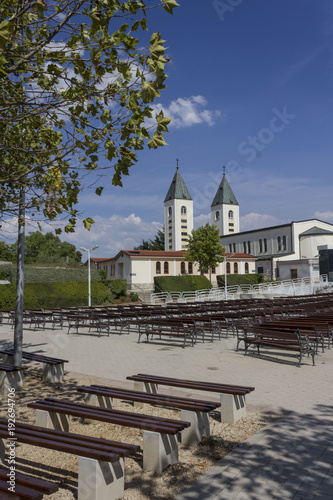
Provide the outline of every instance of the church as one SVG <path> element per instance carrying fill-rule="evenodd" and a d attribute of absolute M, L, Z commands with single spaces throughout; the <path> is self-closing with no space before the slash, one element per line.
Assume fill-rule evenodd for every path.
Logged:
<path fill-rule="evenodd" d="M 217 227 L 221 235 L 221 242 L 226 252 L 226 258 L 217 267 L 212 269 L 212 283 L 216 286 L 216 275 L 233 274 L 262 273 L 266 280 L 278 279 L 285 280 L 319 275 L 319 250 L 333 248 L 333 225 L 317 219 L 299 221 L 247 231 L 240 231 L 240 219 L 239 204 L 230 186 L 223 167 L 223 175 L 219 186 L 211 204 L 211 223 Z M 193 229 L 193 200 L 177 166 L 175 173 L 164 201 L 165 251 L 135 250 L 122 250 L 112 259 L 91 259 L 96 268 L 106 270 L 108 279 L 126 279 L 129 288 L 153 289 L 154 276 L 163 275 L 199 274 L 197 263 L 184 261 L 183 257 L 187 247 L 188 236 Z"/>

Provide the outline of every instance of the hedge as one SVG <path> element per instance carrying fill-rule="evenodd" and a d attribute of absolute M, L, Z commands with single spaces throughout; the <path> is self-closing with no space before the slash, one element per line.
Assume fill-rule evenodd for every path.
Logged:
<path fill-rule="evenodd" d="M 264 281 L 264 275 L 260 273 L 255 274 L 255 273 L 251 274 L 228 274 L 227 277 L 227 284 L 228 286 L 245 284 L 251 285 L 261 283 Z M 224 288 L 225 275 L 218 275 L 217 278 L 217 282 L 219 287 Z"/>
<path fill-rule="evenodd" d="M 37 283 L 45 282 L 43 283 L 58 282 L 88 282 L 88 268 L 82 267 L 39 267 L 30 265 L 26 265 L 24 275 L 25 283 Z M 7 280 L 11 283 L 15 283 L 17 270 L 16 265 L 0 265 L 0 280 Z M 101 275 L 98 269 L 91 269 L 91 281 L 101 280 Z"/>
<path fill-rule="evenodd" d="M 77 282 L 54 282 L 52 283 L 26 283 L 24 287 L 24 308 L 28 309 L 41 308 L 50 308 L 73 307 L 84 306 L 88 305 L 88 287 L 87 283 Z M 102 282 L 93 281 L 91 284 L 91 299 L 92 305 L 99 305 L 111 303 L 115 297 L 108 286 Z M 0 285 L 0 310 L 15 309 L 16 284 Z"/>
<path fill-rule="evenodd" d="M 180 291 L 180 292 L 187 291 L 192 291 L 205 289 L 212 288 L 212 285 L 208 278 L 202 275 L 187 275 L 183 276 L 164 276 L 154 277 L 155 291 L 157 293 L 163 291 L 163 292 Z"/>

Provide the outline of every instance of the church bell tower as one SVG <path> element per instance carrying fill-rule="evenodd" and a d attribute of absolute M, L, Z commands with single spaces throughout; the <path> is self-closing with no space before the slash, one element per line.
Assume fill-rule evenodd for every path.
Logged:
<path fill-rule="evenodd" d="M 239 205 L 235 196 L 227 180 L 225 173 L 225 167 L 223 167 L 223 175 L 222 179 L 211 206 L 211 223 L 215 225 L 219 229 L 221 236 L 240 232 L 239 231 Z"/>

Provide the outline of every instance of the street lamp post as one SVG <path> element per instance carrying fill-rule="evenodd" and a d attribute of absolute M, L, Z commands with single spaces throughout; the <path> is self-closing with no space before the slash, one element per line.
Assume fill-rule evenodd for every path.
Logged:
<path fill-rule="evenodd" d="M 100 247 L 97 245 L 96 244 L 93 248 L 89 249 L 83 248 L 85 247 L 80 247 L 80 251 L 81 250 L 88 253 L 88 305 L 90 308 L 91 304 L 91 280 L 90 261 L 90 252 L 95 250 Z"/>
<path fill-rule="evenodd" d="M 223 258 L 224 260 L 224 273 L 225 277 L 224 286 L 224 291 L 225 299 L 226 301 L 228 297 L 227 284 L 227 256 L 225 255 L 216 255 L 217 258 Z M 235 255 L 235 253 L 231 253 L 228 257 L 230 258 L 231 257 Z"/>

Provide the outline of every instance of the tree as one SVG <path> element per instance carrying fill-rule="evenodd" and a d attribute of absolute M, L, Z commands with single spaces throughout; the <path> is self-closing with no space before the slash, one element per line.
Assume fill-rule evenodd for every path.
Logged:
<path fill-rule="evenodd" d="M 43 234 L 39 231 L 29 233 L 25 238 L 25 262 L 30 264 L 37 263 L 66 263 L 67 261 L 71 263 L 80 263 L 82 256 L 81 252 L 77 251 L 75 245 L 65 241 L 61 241 L 59 237 L 50 232 Z M 13 254 L 16 255 L 17 249 L 17 243 L 11 246 Z"/>
<path fill-rule="evenodd" d="M 157 230 L 157 234 L 155 236 L 154 240 L 142 240 L 142 242 L 139 246 L 135 247 L 134 246 L 134 250 L 154 250 L 158 251 L 166 249 L 165 248 L 164 240 L 165 236 L 164 231 L 164 225 L 163 228 Z"/>
<path fill-rule="evenodd" d="M 1 0 L 0 20 L 0 213 L 4 216 L 18 212 L 19 201 L 24 189 L 26 207 L 36 215 L 51 221 L 61 214 L 70 217 L 64 231 L 73 231 L 79 214 L 75 207 L 81 190 L 93 184 L 97 195 L 101 195 L 104 186 L 97 184 L 98 179 L 112 169 L 112 181 L 114 185 L 122 186 L 122 175 L 129 175 L 129 168 L 137 161 L 136 152 L 146 146 L 156 148 L 165 144 L 164 133 L 170 120 L 160 112 L 154 116 L 151 105 L 165 87 L 165 66 L 169 61 L 165 54 L 164 41 L 159 33 L 153 33 L 149 40 L 146 35 L 149 9 L 160 5 L 170 14 L 177 5 L 176 0 L 149 0 L 143 1 L 129 0 L 44 0 Z M 153 118 L 156 123 L 153 133 L 148 127 L 147 122 Z M 89 217 L 83 222 L 88 229 L 93 221 Z"/>
<path fill-rule="evenodd" d="M 184 260 L 198 262 L 199 269 L 202 274 L 209 271 L 209 277 L 211 281 L 211 268 L 214 268 L 221 260 L 218 256 L 224 255 L 225 250 L 220 243 L 220 234 L 217 227 L 208 223 L 204 226 L 200 227 L 196 230 L 192 230 L 191 234 L 188 238 L 188 246 L 184 256 Z"/>
<path fill-rule="evenodd" d="M 12 246 L 7 245 L 5 242 L 1 241 L 0 242 L 0 260 L 5 261 L 11 261 L 15 259 L 15 253 L 13 253 L 13 251 Z"/>

